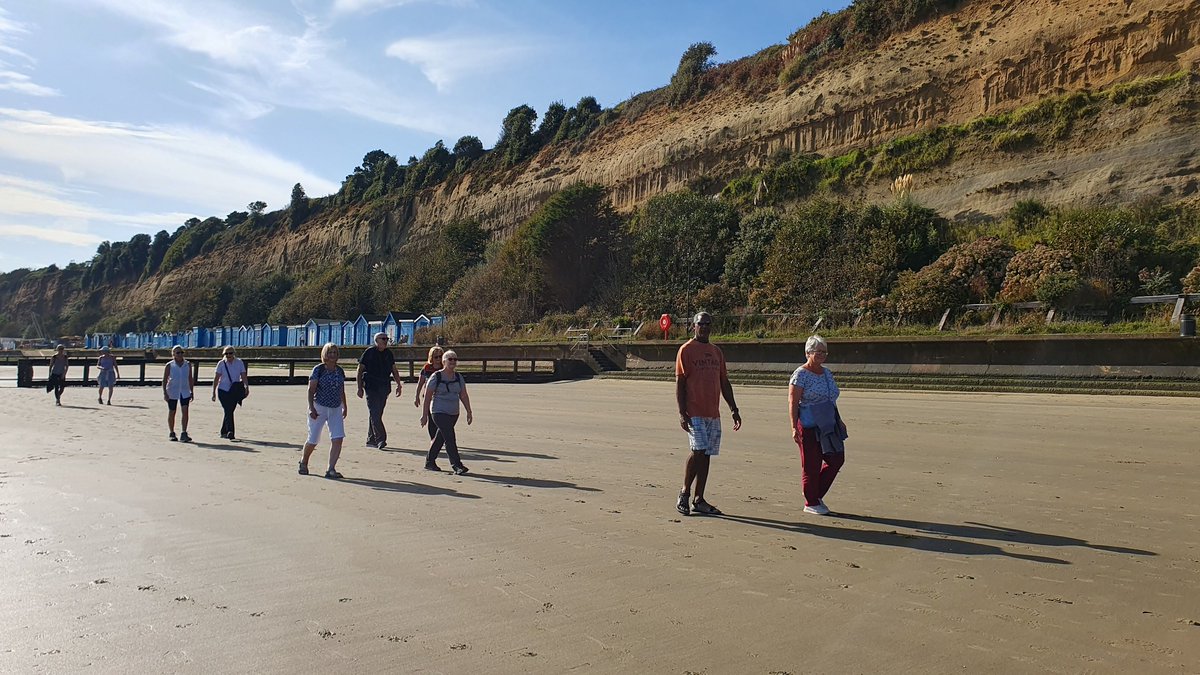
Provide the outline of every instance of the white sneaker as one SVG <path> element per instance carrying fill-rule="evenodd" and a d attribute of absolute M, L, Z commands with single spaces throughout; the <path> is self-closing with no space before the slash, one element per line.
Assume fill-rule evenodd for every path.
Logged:
<path fill-rule="evenodd" d="M 808 505 L 804 506 L 803 511 L 806 513 L 823 516 L 831 514 L 830 513 L 829 509 L 819 502 L 817 505 Z"/>

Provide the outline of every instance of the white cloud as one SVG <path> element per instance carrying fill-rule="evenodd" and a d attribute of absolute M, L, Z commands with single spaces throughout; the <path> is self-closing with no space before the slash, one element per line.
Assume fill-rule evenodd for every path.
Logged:
<path fill-rule="evenodd" d="M 160 213 L 141 213 L 121 214 L 91 206 L 83 201 L 96 196 L 95 192 L 68 188 L 53 184 L 0 174 L 0 218 L 5 222 L 26 220 L 31 218 L 37 220 L 52 219 L 58 222 L 97 223 L 124 226 L 142 230 L 148 227 L 167 227 L 177 226 L 194 215 L 180 212 Z"/>
<path fill-rule="evenodd" d="M 365 13 L 417 3 L 422 0 L 334 0 L 331 10 L 332 14 L 337 15 Z M 441 5 L 460 6 L 474 6 L 474 0 L 427 0 Z"/>
<path fill-rule="evenodd" d="M 80 247 L 93 247 L 98 245 L 103 239 L 93 234 L 60 229 L 56 229 L 27 225 L 0 223 L 0 240 L 13 238 L 30 239 L 57 244 L 63 244 Z"/>
<path fill-rule="evenodd" d="M 519 43 L 494 37 L 452 37 L 444 35 L 430 37 L 401 39 L 389 45 L 386 50 L 387 55 L 416 65 L 430 82 L 441 92 L 463 77 L 495 71 L 520 60 L 536 51 L 536 47 L 528 42 Z"/>
<path fill-rule="evenodd" d="M 300 181 L 312 196 L 334 192 L 339 186 L 244 140 L 204 130 L 174 126 L 134 125 L 92 121 L 57 116 L 47 112 L 0 108 L 0 158 L 55 168 L 67 184 L 107 193 L 141 194 L 196 208 L 198 212 L 216 214 L 258 199 L 279 205 L 289 197 L 291 186 Z"/>
<path fill-rule="evenodd" d="M 26 68 L 32 67 L 35 62 L 33 58 L 11 44 L 12 40 L 29 32 L 25 26 L 10 19 L 8 13 L 0 7 L 0 91 L 10 91 L 31 96 L 44 97 L 61 95 L 57 90 L 35 83 L 30 75 L 15 69 L 19 67 L 10 60 L 14 59 L 21 61 Z"/>
<path fill-rule="evenodd" d="M 110 11 L 161 30 L 160 41 L 174 48 L 204 56 L 214 64 L 210 71 L 214 82 L 194 83 L 228 101 L 233 111 L 254 117 L 275 106 L 320 111 L 341 111 L 367 120 L 439 134 L 451 126 L 443 115 L 436 115 L 415 101 L 395 95 L 388 88 L 344 64 L 338 57 L 343 45 L 326 38 L 323 27 L 307 16 L 302 25 L 289 30 L 280 19 L 255 14 L 241 6 L 211 0 L 204 2 L 172 0 L 96 0 Z"/>

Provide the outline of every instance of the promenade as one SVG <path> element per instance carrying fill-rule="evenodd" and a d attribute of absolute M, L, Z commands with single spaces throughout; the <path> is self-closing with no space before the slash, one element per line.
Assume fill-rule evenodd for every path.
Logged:
<path fill-rule="evenodd" d="M 840 405 L 850 429 L 847 464 L 826 501 L 836 515 L 824 518 L 802 514 L 799 459 L 787 431 L 786 390 L 734 385 L 746 425 L 735 433 L 729 420 L 707 493 L 726 518 L 682 517 L 673 510 L 687 445 L 676 421 L 673 383 L 593 380 L 534 385 L 472 384 L 475 424 L 458 424 L 467 477 L 422 471 L 426 432 L 418 427 L 411 384 L 387 408 L 390 449 L 364 448 L 367 410 L 352 394 L 339 482 L 321 478 L 328 439 L 313 457 L 314 476 L 298 476 L 295 469 L 305 432 L 305 397 L 301 386 L 255 387 L 238 415 L 236 443 L 217 437 L 222 412 L 202 389 L 188 428 L 196 443 L 168 443 L 160 389 L 118 387 L 111 406 L 96 406 L 95 389 L 69 388 L 59 409 L 42 389 L 0 390 L 0 672 L 239 672 L 620 673 L 1191 672 L 1200 661 L 1200 471 L 1193 399 L 1058 395 L 844 392 Z"/>

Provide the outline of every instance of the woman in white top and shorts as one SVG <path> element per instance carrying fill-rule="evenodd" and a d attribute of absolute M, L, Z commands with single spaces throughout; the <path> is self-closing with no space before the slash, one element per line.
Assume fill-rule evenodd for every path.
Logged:
<path fill-rule="evenodd" d="M 182 346 L 176 344 L 172 349 L 172 360 L 167 363 L 164 370 L 163 383 L 163 395 L 168 407 L 168 426 L 170 431 L 169 440 L 187 442 L 192 440 L 187 431 L 189 414 L 188 408 L 191 401 L 195 382 L 190 363 L 184 359 Z M 177 438 L 175 432 L 176 407 L 182 407 L 182 434 Z"/>

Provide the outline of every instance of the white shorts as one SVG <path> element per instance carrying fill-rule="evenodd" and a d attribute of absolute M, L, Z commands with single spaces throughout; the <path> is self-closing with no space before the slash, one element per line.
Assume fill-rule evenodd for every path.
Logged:
<path fill-rule="evenodd" d="M 689 433 L 689 441 L 690 449 L 694 452 L 701 452 L 709 456 L 715 456 L 719 454 L 722 432 L 720 418 L 690 417 L 691 429 Z"/>
<path fill-rule="evenodd" d="M 343 416 L 341 406 L 335 407 L 328 407 L 314 403 L 314 408 L 317 413 L 317 418 L 313 419 L 311 415 L 307 415 L 309 433 L 307 443 L 314 446 L 320 442 L 322 427 L 328 425 L 331 440 L 337 440 L 345 437 Z"/>

